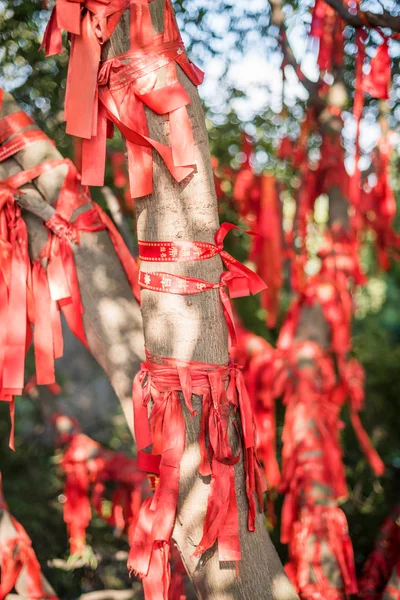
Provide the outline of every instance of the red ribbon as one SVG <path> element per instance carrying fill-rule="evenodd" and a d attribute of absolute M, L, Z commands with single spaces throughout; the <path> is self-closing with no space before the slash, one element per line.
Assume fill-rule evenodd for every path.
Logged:
<path fill-rule="evenodd" d="M 240 459 L 233 454 L 228 438 L 229 410 L 240 410 L 245 453 L 246 487 L 249 503 L 249 528 L 252 532 L 255 527 L 255 490 L 261 495 L 264 488 L 258 475 L 258 465 L 255 458 L 252 415 L 249 401 L 240 371 L 233 365 L 214 365 L 192 361 L 182 361 L 171 358 L 155 358 L 146 352 L 146 359 L 134 381 L 133 394 L 135 433 L 139 456 L 159 458 L 159 480 L 154 496 L 143 504 L 137 525 L 132 536 L 128 567 L 144 579 L 146 598 L 150 598 L 160 580 L 165 581 L 165 568 L 161 579 L 163 553 L 167 551 L 174 524 L 178 501 L 180 465 L 185 448 L 185 424 L 179 395 L 181 391 L 188 410 L 194 415 L 191 399 L 192 394 L 203 396 L 199 443 L 201 451 L 200 474 L 211 475 L 212 479 L 202 538 L 195 552 L 195 556 L 200 556 L 218 540 L 219 558 L 224 561 L 236 561 L 240 559 L 239 529 L 233 465 Z M 148 418 L 148 404 L 151 399 L 153 404 Z M 149 471 L 156 466 L 149 461 Z"/>
<path fill-rule="evenodd" d="M 86 530 L 92 517 L 91 505 L 105 521 L 119 528 L 121 532 L 131 527 L 136 523 L 142 498 L 147 491 L 147 477 L 138 470 L 136 460 L 122 454 L 113 452 L 103 447 L 97 442 L 82 433 L 79 424 L 75 419 L 56 413 L 51 417 L 57 432 L 57 444 L 62 446 L 63 454 L 61 464 L 65 474 L 65 495 L 67 500 L 64 506 L 64 520 L 67 525 L 71 554 L 82 552 L 86 546 Z M 112 499 L 112 511 L 110 515 L 104 514 L 103 503 L 106 482 L 114 482 L 115 489 Z"/>
<path fill-rule="evenodd" d="M 0 149 L 0 162 L 4 161 L 23 149 L 28 146 L 39 141 L 45 141 L 50 142 L 54 144 L 41 130 L 34 129 L 32 130 L 28 130 L 14 137 L 10 140 L 2 145 Z"/>
<path fill-rule="evenodd" d="M 219 290 L 221 300 L 232 346 L 236 346 L 236 337 L 234 319 L 229 298 L 225 290 L 226 285 L 232 298 L 258 293 L 267 287 L 260 277 L 246 266 L 242 264 L 223 249 L 223 241 L 229 231 L 239 228 L 229 223 L 224 223 L 219 228 L 215 237 L 216 244 L 205 242 L 187 242 L 157 241 L 151 242 L 139 241 L 139 257 L 141 261 L 160 262 L 180 262 L 204 260 L 211 258 L 219 254 L 229 271 L 222 273 L 219 284 L 213 284 L 200 279 L 169 274 L 164 272 L 148 273 L 141 271 L 139 275 L 139 286 L 148 290 L 176 294 L 195 294 L 214 289 Z M 251 231 L 246 233 L 254 235 Z"/>
<path fill-rule="evenodd" d="M 106 138 L 110 123 L 115 123 L 127 141 L 131 194 L 134 198 L 152 193 L 152 147 L 160 154 L 174 178 L 179 182 L 193 172 L 194 156 L 194 141 L 186 107 L 191 100 L 178 80 L 175 63 L 179 64 L 194 84 L 201 83 L 203 75 L 186 57 L 169 0 L 165 3 L 164 20 L 164 31 L 160 34 L 154 32 L 147 0 L 133 3 L 130 8 L 131 51 L 106 61 L 100 66 L 101 46 L 110 36 L 125 9 L 129 4 L 129 0 L 86 0 L 80 4 L 65 0 L 58 0 L 46 30 L 43 44 L 46 48 L 47 55 L 61 52 L 60 28 L 64 28 L 71 33 L 71 51 L 67 85 L 65 109 L 68 133 L 82 138 L 82 182 L 86 185 L 103 185 L 104 175 Z M 150 138 L 144 110 L 144 104 L 158 114 L 169 114 L 171 147 Z M 81 5 L 88 10 L 81 12 Z"/>
<path fill-rule="evenodd" d="M 50 160 L 18 173 L 0 182 L 0 317 L 2 324 L 0 336 L 0 400 L 9 402 L 11 422 L 10 447 L 14 448 L 14 395 L 22 393 L 24 386 L 24 370 L 25 354 L 30 345 L 32 336 L 28 322 L 34 324 L 34 345 L 38 384 L 55 384 L 54 360 L 63 354 L 63 344 L 60 315 L 60 307 L 71 329 L 82 342 L 87 345 L 82 319 L 83 309 L 71 243 L 79 244 L 79 232 L 107 230 L 116 252 L 125 270 L 135 296 L 139 298 L 138 277 L 138 268 L 110 218 L 96 205 L 70 222 L 75 210 L 90 202 L 90 198 L 79 182 L 79 175 L 73 163 L 67 160 Z M 56 214 L 46 222 L 49 232 L 48 241 L 33 264 L 30 263 L 28 252 L 28 232 L 20 210 L 14 199 L 20 187 L 59 165 L 66 165 L 68 169 L 56 203 Z M 13 155 L 35 141 L 49 140 L 40 130 L 31 130 L 19 134 L 17 129 L 32 124 L 31 119 L 22 113 L 15 113 L 0 120 L 0 140 L 4 141 L 12 134 L 12 139 L 0 148 L 0 159 Z M 41 263 L 42 259 L 48 260 L 46 270 Z"/>
<path fill-rule="evenodd" d="M 4 116 L 0 121 L 0 143 L 2 143 L 9 137 L 14 134 L 18 132 L 22 129 L 26 127 L 34 124 L 34 122 L 27 114 L 22 111 L 20 111 Z"/>
<path fill-rule="evenodd" d="M 5 518 L 9 520 L 12 532 L 7 537 L 0 540 L 0 570 L 1 574 L 0 587 L 0 600 L 4 600 L 13 589 L 17 583 L 24 569 L 24 586 L 27 597 L 34 599 L 58 600 L 56 596 L 48 593 L 44 590 L 40 565 L 31 544 L 31 540 L 22 525 L 9 513 L 3 494 L 2 488 L 1 473 L 0 475 L 0 511 L 6 514 Z M 0 522 L 2 518 L 0 515 Z"/>

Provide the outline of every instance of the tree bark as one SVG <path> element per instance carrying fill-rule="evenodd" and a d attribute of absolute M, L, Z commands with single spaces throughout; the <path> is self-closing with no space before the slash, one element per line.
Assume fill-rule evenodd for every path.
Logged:
<path fill-rule="evenodd" d="M 370 28 L 379 27 L 389 28 L 395 31 L 400 31 L 400 16 L 392 15 L 386 11 L 380 14 L 373 13 L 369 11 L 361 11 Z M 326 4 L 334 8 L 339 15 L 350 25 L 357 28 L 365 26 L 365 22 L 358 14 L 354 14 L 350 12 L 342 1 L 343 0 L 325 0 Z"/>
<path fill-rule="evenodd" d="M 131 393 L 132 381 L 143 358 L 143 343 L 142 322 L 138 304 L 133 296 L 130 285 L 108 235 L 105 231 L 93 233 L 81 233 L 81 245 L 74 247 L 75 259 L 84 311 L 84 325 L 90 351 L 107 374 L 120 401 L 129 426 L 133 434 L 133 423 Z M 22 170 L 32 167 L 49 159 L 62 159 L 61 155 L 49 141 L 39 141 L 25 148 L 12 157 L 0 163 L 0 181 Z M 66 173 L 66 168 L 63 164 L 45 173 L 21 189 L 27 192 L 31 200 L 37 199 L 37 207 L 41 207 L 44 201 L 52 205 L 56 200 Z M 31 258 L 35 258 L 47 240 L 47 232 L 40 218 L 24 210 L 23 215 L 28 228 Z M 20 110 L 10 94 L 4 93 L 3 104 L 0 113 L 0 118 Z"/>
<path fill-rule="evenodd" d="M 234 564 L 220 564 L 214 548 L 199 560 L 191 557 L 202 536 L 202 529 L 210 486 L 197 473 L 200 457 L 198 441 L 201 399 L 194 397 L 194 405 L 199 414 L 191 419 L 183 405 L 187 428 L 186 432 L 187 446 L 181 465 L 179 504 L 173 538 L 176 542 L 199 598 L 208 599 L 291 600 L 297 597 L 285 574 L 265 527 L 263 515 L 257 514 L 257 531 L 251 534 L 247 528 L 247 502 L 244 485 L 244 472 L 242 460 L 235 468 L 242 556 L 237 577 Z M 179 79 L 192 100 L 188 108 L 195 142 L 197 171 L 179 185 L 174 181 L 157 153 L 153 152 L 153 195 L 135 200 L 138 234 L 140 240 L 201 241 L 213 243 L 219 222 L 207 134 L 201 103 L 196 88 L 179 69 Z M 219 364 L 225 363 L 228 357 L 227 330 L 218 291 L 214 290 L 191 296 L 179 296 L 142 290 L 142 310 L 146 348 L 154 355 Z M 209 260 L 190 263 L 146 263 L 146 271 L 164 271 L 181 275 L 200 278 L 215 283 L 219 281 L 222 268 L 220 256 Z M 129 15 L 125 14 L 104 51 L 104 58 L 120 54 L 129 48 Z M 168 119 L 145 109 L 151 137 L 168 144 Z M 163 0 L 155 0 L 150 4 L 155 31 L 162 31 Z"/>

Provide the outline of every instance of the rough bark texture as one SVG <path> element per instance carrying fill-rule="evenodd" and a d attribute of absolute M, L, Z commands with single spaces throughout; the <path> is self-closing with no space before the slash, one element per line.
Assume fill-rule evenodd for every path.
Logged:
<path fill-rule="evenodd" d="M 263 515 L 258 513 L 256 533 L 250 533 L 247 528 L 247 503 L 244 487 L 243 464 L 239 463 L 236 468 L 236 485 L 238 501 L 242 555 L 237 577 L 234 564 L 220 564 L 214 548 L 199 560 L 191 557 L 201 538 L 209 487 L 197 474 L 200 456 L 198 442 L 199 416 L 191 419 L 184 408 L 187 426 L 187 446 L 181 466 L 181 477 L 179 507 L 173 537 L 178 546 L 199 598 L 210 600 L 246 599 L 291 600 L 297 597 L 285 574 L 265 527 Z M 197 172 L 179 185 L 173 180 L 159 156 L 154 152 L 153 195 L 135 200 L 137 216 L 138 238 L 145 240 L 195 240 L 213 242 L 219 222 L 204 115 L 197 90 L 180 70 L 179 78 L 191 98 L 188 109 L 195 141 Z M 144 290 L 142 294 L 142 310 L 146 348 L 155 355 L 213 363 L 225 363 L 228 357 L 227 332 L 218 290 L 208 291 L 199 295 L 184 296 L 156 293 Z M 146 263 L 146 271 L 162 271 L 200 278 L 217 283 L 223 267 L 220 258 L 216 257 L 210 260 L 191 263 Z M 129 49 L 129 15 L 125 14 L 104 53 L 105 57 L 116 55 Z M 168 120 L 147 110 L 147 116 L 151 138 L 168 143 Z M 163 0 L 155 0 L 151 5 L 154 30 L 162 31 Z M 196 398 L 194 403 L 200 414 L 201 400 Z"/>
<path fill-rule="evenodd" d="M 74 250 L 81 295 L 85 311 L 84 324 L 90 351 L 105 371 L 119 399 L 131 430 L 133 433 L 133 422 L 131 400 L 131 390 L 132 382 L 143 356 L 143 342 L 142 323 L 138 304 L 134 298 L 128 281 L 107 233 L 103 231 L 96 233 L 81 233 L 81 246 L 76 246 Z M 42 141 L 29 146 L 0 164 L 0 180 L 50 159 L 62 159 L 61 155 L 50 142 Z M 31 197 L 53 204 L 56 200 L 66 172 L 64 164 L 42 175 L 32 183 L 22 188 Z M 47 240 L 47 231 L 39 218 L 24 211 L 24 218 L 28 227 L 31 258 L 36 256 Z M 5 92 L 0 117 L 16 112 L 20 109 L 11 96 Z"/>

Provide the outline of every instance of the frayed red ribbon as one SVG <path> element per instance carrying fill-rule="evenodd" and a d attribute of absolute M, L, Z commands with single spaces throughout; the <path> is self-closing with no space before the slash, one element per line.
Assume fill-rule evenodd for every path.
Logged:
<path fill-rule="evenodd" d="M 83 344 L 87 345 L 82 318 L 83 308 L 80 297 L 79 286 L 71 243 L 79 243 L 79 232 L 107 230 L 116 252 L 125 270 L 135 296 L 139 299 L 138 268 L 111 219 L 95 204 L 71 222 L 75 210 L 90 202 L 90 197 L 80 184 L 80 177 L 73 163 L 67 159 L 50 160 L 18 173 L 0 182 L 0 319 L 4 326 L 0 328 L 0 400 L 9 402 L 11 421 L 10 448 L 14 448 L 14 395 L 21 394 L 24 387 L 24 371 L 25 355 L 32 341 L 31 323 L 35 326 L 33 336 L 38 384 L 55 384 L 54 360 L 63 354 L 63 344 L 60 315 L 62 310 L 71 329 Z M 56 203 L 56 214 L 46 222 L 49 233 L 48 241 L 32 265 L 28 253 L 28 232 L 15 196 L 23 193 L 18 189 L 48 171 L 62 165 L 67 166 L 67 172 Z M 14 154 L 34 142 L 49 139 L 40 130 L 29 130 L 18 134 L 18 129 L 31 124 L 31 119 L 19 112 L 0 120 L 0 138 L 3 142 L 13 135 L 10 141 L 3 144 L 0 150 L 0 159 Z M 41 261 L 46 260 L 46 268 Z"/>
<path fill-rule="evenodd" d="M 246 490 L 249 503 L 248 527 L 253 532 L 255 528 L 255 490 L 261 497 L 264 490 L 258 471 L 254 447 L 254 428 L 249 401 L 241 372 L 235 365 L 218 365 L 160 357 L 155 358 L 146 352 L 146 359 L 134 381 L 133 398 L 135 421 L 135 433 L 139 456 L 158 458 L 159 464 L 157 471 L 159 479 L 154 496 L 143 504 L 137 525 L 130 540 L 131 547 L 128 564 L 129 569 L 143 578 L 145 589 L 149 590 L 147 598 L 160 580 L 165 581 L 166 571 L 162 564 L 169 545 L 176 514 L 179 490 L 180 465 L 185 449 L 185 422 L 179 395 L 181 391 L 188 410 L 194 414 L 191 399 L 192 394 L 202 396 L 202 411 L 199 440 L 201 455 L 199 474 L 211 476 L 211 485 L 202 538 L 194 554 L 199 557 L 218 540 L 219 559 L 223 561 L 240 561 L 240 551 L 238 517 L 233 466 L 240 458 L 233 454 L 228 437 L 228 427 L 230 412 L 240 411 L 244 449 L 244 462 L 246 473 Z M 154 469 L 155 463 L 148 460 L 148 471 Z M 148 417 L 148 406 L 151 399 L 152 406 Z M 160 598 L 168 597 L 160 593 Z"/>
<path fill-rule="evenodd" d="M 121 533 L 134 525 L 138 517 L 140 506 L 148 487 L 146 475 L 138 470 L 136 460 L 121 453 L 114 452 L 102 447 L 99 443 L 82 433 L 79 423 L 73 418 L 56 413 L 51 417 L 56 430 L 56 444 L 62 447 L 62 455 L 61 466 L 65 474 L 65 489 L 64 520 L 67 526 L 71 554 L 81 553 L 86 546 L 86 529 L 92 519 L 92 506 L 106 522 L 118 528 Z M 103 504 L 106 482 L 113 482 L 115 486 L 111 501 L 112 509 L 109 515 L 105 513 Z"/>

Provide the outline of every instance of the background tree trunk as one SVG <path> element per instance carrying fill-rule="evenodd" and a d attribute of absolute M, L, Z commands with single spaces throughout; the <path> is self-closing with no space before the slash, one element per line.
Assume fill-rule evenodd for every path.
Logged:
<path fill-rule="evenodd" d="M 173 537 L 177 544 L 188 572 L 195 586 L 199 598 L 210 600 L 234 599 L 247 600 L 291 600 L 297 597 L 285 574 L 265 527 L 263 514 L 257 514 L 257 529 L 254 534 L 247 530 L 247 501 L 245 493 L 243 462 L 239 462 L 235 468 L 242 556 L 237 577 L 234 563 L 220 564 L 214 548 L 199 560 L 191 557 L 201 538 L 210 485 L 203 481 L 197 473 L 200 457 L 198 441 L 201 399 L 195 398 L 193 403 L 199 414 L 192 419 L 183 406 L 187 427 L 187 446 L 181 465 L 181 477 L 178 512 Z M 213 243 L 219 223 L 205 120 L 197 90 L 178 67 L 179 78 L 191 100 L 188 110 L 195 142 L 197 171 L 179 185 L 173 180 L 158 154 L 154 152 L 153 195 L 135 200 L 139 240 L 195 240 Z M 227 330 L 218 291 L 214 290 L 191 296 L 179 296 L 142 290 L 142 310 L 146 348 L 154 355 L 212 363 L 225 363 L 228 357 Z M 190 263 L 146 263 L 146 271 L 162 271 L 204 279 L 214 283 L 218 283 L 222 268 L 221 258 L 217 256 L 209 260 Z M 129 50 L 129 13 L 127 11 L 104 50 L 104 59 Z M 168 144 L 168 118 L 146 110 L 151 138 Z M 155 31 L 162 31 L 163 0 L 155 0 L 150 4 Z"/>

